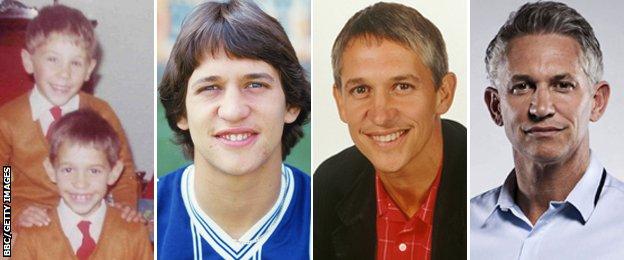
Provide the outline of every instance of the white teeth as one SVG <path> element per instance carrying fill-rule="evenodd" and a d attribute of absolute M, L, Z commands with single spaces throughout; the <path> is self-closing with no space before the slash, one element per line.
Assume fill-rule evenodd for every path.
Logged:
<path fill-rule="evenodd" d="M 390 142 L 395 140 L 402 135 L 405 131 L 406 130 L 400 130 L 402 131 L 395 132 L 387 135 L 377 136 L 372 136 L 372 137 L 375 141 L 382 142 Z"/>
<path fill-rule="evenodd" d="M 222 136 L 224 138 L 230 141 L 241 141 L 245 140 L 251 136 L 251 134 L 247 133 L 243 133 L 245 134 L 230 134 Z"/>
<path fill-rule="evenodd" d="M 91 197 L 88 195 L 74 194 L 76 195 L 72 195 L 72 196 L 75 201 L 81 202 L 85 202 Z"/>

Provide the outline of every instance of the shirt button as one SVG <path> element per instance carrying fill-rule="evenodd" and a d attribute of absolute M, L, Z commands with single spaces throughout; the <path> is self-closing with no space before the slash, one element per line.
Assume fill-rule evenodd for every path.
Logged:
<path fill-rule="evenodd" d="M 401 243 L 399 246 L 399 250 L 402 252 L 403 252 L 405 251 L 407 247 L 405 243 Z"/>

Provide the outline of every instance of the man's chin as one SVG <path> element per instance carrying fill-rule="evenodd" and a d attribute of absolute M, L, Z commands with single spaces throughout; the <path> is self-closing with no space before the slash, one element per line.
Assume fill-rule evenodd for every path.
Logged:
<path fill-rule="evenodd" d="M 250 173 L 251 172 L 255 171 L 260 168 L 260 164 L 254 163 L 247 161 L 248 162 L 236 161 L 230 161 L 226 162 L 222 161 L 217 163 L 213 164 L 213 167 L 225 174 L 235 176 L 242 176 Z"/>
<path fill-rule="evenodd" d="M 556 149 L 552 148 L 546 149 L 542 148 L 538 148 L 531 151 L 526 152 L 527 157 L 531 159 L 532 161 L 537 162 L 543 164 L 548 164 L 560 162 L 564 156 L 564 152 L 563 154 L 564 149 Z"/>
<path fill-rule="evenodd" d="M 406 164 L 400 160 L 398 160 L 395 158 L 379 158 L 379 157 L 372 159 L 368 156 L 366 157 L 370 160 L 374 167 L 376 171 L 386 173 L 392 173 L 400 171 L 404 166 Z"/>

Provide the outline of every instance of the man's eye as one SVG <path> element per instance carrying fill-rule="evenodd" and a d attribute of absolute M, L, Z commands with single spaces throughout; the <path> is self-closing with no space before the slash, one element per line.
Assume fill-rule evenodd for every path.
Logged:
<path fill-rule="evenodd" d="M 209 86 L 205 86 L 199 87 L 197 92 L 210 91 L 215 91 L 219 89 L 216 85 L 207 85 Z"/>
<path fill-rule="evenodd" d="M 395 85 L 394 90 L 401 93 L 405 93 L 410 91 L 414 89 L 415 88 L 411 85 L 406 83 L 400 83 Z"/>
<path fill-rule="evenodd" d="M 266 87 L 266 85 L 262 83 L 254 82 L 252 82 L 247 84 L 246 88 L 262 88 Z"/>
<path fill-rule="evenodd" d="M 49 62 L 56 62 L 58 59 L 55 57 L 49 56 L 51 57 L 47 57 L 46 60 Z"/>
<path fill-rule="evenodd" d="M 73 169 L 69 167 L 65 167 L 61 169 L 61 172 L 64 173 L 72 173 L 73 171 Z"/>
<path fill-rule="evenodd" d="M 574 84 L 567 82 L 559 82 L 555 84 L 555 86 L 556 90 L 561 91 L 569 91 L 573 89 L 575 87 Z"/>
<path fill-rule="evenodd" d="M 352 88 L 350 92 L 355 95 L 362 95 L 367 93 L 368 91 L 367 87 L 363 86 L 357 86 L 353 88 Z"/>
<path fill-rule="evenodd" d="M 511 90 L 513 94 L 517 94 L 526 93 L 530 88 L 529 84 L 525 83 L 517 83 L 512 86 Z"/>
<path fill-rule="evenodd" d="M 95 169 L 91 169 L 88 171 L 92 174 L 96 175 L 101 173 L 102 171 L 99 169 L 97 169 L 93 168 Z"/>

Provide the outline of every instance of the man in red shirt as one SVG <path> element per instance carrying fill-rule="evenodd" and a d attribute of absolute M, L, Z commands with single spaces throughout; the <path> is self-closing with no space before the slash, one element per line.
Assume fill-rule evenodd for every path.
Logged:
<path fill-rule="evenodd" d="M 347 149 L 327 160 L 318 168 L 314 176 L 314 258 L 326 259 L 466 259 L 466 129 L 461 124 L 440 118 L 452 105 L 457 78 L 449 71 L 445 44 L 439 30 L 416 10 L 399 4 L 377 3 L 358 12 L 345 25 L 335 41 L 332 52 L 334 83 L 333 93 L 342 121 L 348 124 L 350 134 L 356 146 Z"/>

